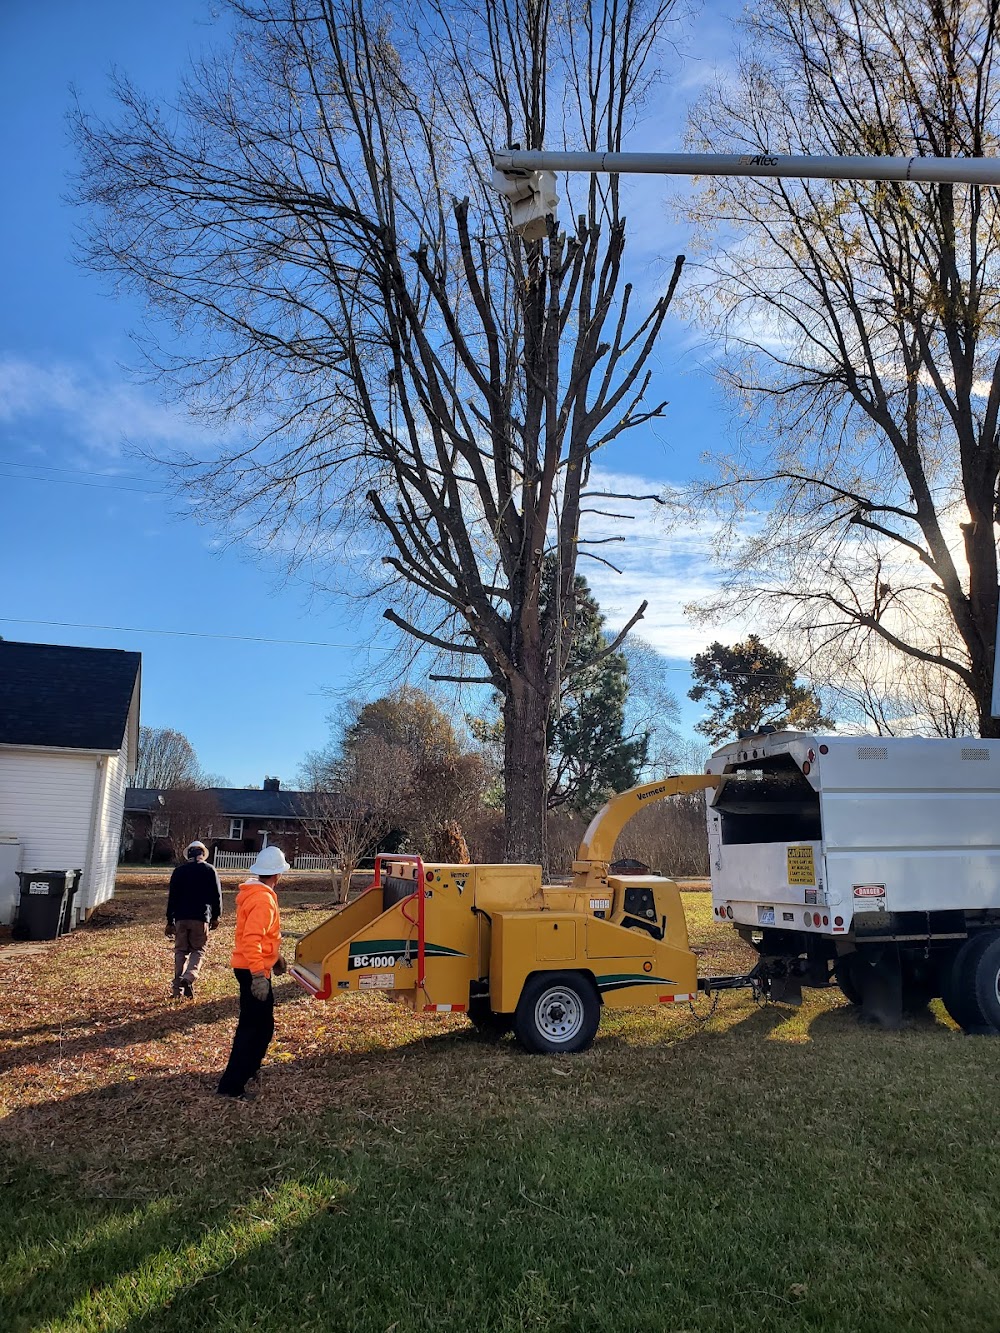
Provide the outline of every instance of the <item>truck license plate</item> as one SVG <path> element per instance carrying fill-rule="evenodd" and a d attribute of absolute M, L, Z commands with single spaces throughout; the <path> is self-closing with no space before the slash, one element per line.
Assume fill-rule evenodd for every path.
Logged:
<path fill-rule="evenodd" d="M 775 925 L 775 911 L 774 907 L 758 907 L 758 924 L 763 925 Z"/>

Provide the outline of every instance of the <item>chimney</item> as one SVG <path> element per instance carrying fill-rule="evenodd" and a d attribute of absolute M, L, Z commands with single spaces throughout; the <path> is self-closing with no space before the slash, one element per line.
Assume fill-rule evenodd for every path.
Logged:
<path fill-rule="evenodd" d="M 263 784 L 263 790 L 268 791 L 280 791 L 280 778 L 265 776 Z"/>

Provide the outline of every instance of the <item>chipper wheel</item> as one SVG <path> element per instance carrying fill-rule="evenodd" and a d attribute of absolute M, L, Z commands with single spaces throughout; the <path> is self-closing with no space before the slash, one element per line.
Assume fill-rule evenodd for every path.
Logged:
<path fill-rule="evenodd" d="M 585 1050 L 592 1044 L 600 1020 L 600 1002 L 593 984 L 587 977 L 575 972 L 552 972 L 537 975 L 529 979 L 524 986 L 514 1017 L 514 1032 L 521 1044 L 531 1053 L 576 1053 Z"/>

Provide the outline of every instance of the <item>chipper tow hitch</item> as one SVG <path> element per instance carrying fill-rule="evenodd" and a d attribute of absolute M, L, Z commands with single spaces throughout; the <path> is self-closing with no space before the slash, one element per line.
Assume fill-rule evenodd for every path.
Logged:
<path fill-rule="evenodd" d="M 742 974 L 702 977 L 698 979 L 698 991 L 711 994 L 727 990 L 750 989 L 754 992 L 754 998 L 758 1000 L 770 998 L 771 984 L 772 979 L 762 960 L 751 971 Z"/>

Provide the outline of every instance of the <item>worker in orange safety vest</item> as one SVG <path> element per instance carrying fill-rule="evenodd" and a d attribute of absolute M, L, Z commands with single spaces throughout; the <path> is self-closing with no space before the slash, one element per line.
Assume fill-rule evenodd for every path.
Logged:
<path fill-rule="evenodd" d="M 240 991 L 239 1018 L 228 1063 L 217 1088 L 218 1094 L 245 1100 L 247 1083 L 257 1075 L 274 1032 L 272 974 L 281 976 L 288 968 L 281 954 L 280 914 L 275 890 L 279 877 L 290 868 L 280 848 L 268 845 L 259 853 L 250 868 L 253 877 L 241 885 L 236 898 L 236 927 L 232 964 Z"/>

